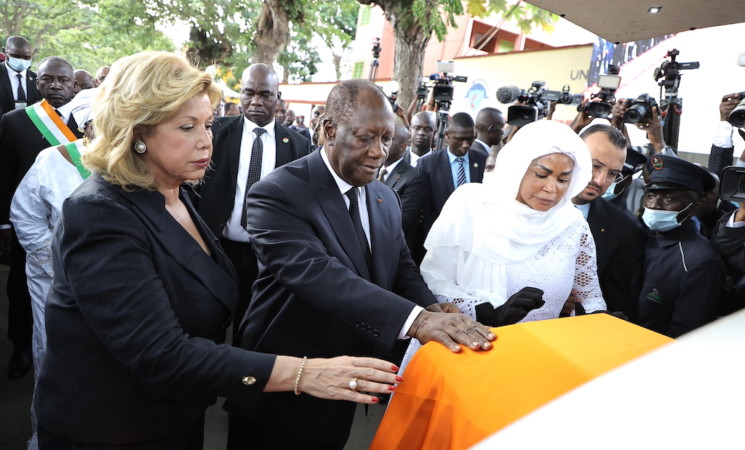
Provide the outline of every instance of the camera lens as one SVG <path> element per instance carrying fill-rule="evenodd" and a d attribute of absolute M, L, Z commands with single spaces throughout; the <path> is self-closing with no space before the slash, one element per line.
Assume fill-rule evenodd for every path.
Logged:
<path fill-rule="evenodd" d="M 587 104 L 587 112 L 590 116 L 598 118 L 608 118 L 611 113 L 612 107 L 609 103 L 605 102 L 591 102 Z"/>
<path fill-rule="evenodd" d="M 730 114 L 728 120 L 734 127 L 740 128 L 745 127 L 745 100 L 742 100 L 733 110 Z"/>
<path fill-rule="evenodd" d="M 624 116 L 624 122 L 629 123 L 635 124 L 641 122 L 648 113 L 648 108 L 644 105 L 632 105 L 626 112 Z"/>

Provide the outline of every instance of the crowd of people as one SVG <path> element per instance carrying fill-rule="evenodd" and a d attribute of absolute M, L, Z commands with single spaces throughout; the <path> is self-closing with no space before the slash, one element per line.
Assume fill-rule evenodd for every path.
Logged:
<path fill-rule="evenodd" d="M 314 107 L 309 128 L 281 97 L 277 74 L 266 64 L 251 64 L 241 76 L 240 104 L 226 103 L 211 78 L 177 55 L 149 51 L 125 57 L 91 74 L 54 55 L 43 59 L 32 73 L 30 42 L 15 35 L 6 40 L 0 72 L 0 248 L 8 263 L 9 337 L 15 345 L 7 376 L 18 380 L 34 367 L 33 435 L 28 448 L 202 448 L 204 409 L 221 396 L 229 413 L 228 448 L 342 449 L 350 434 L 355 402 L 371 404 L 383 401 L 406 376 L 402 368 L 419 346 L 433 340 L 457 353 L 464 347 L 489 352 L 501 325 L 603 312 L 675 338 L 745 305 L 745 206 L 719 199 L 719 177 L 727 165 L 745 165 L 743 156 L 734 162 L 733 126 L 726 121 L 738 101 L 736 93 L 725 96 L 720 107 L 721 125 L 714 140 L 708 169 L 684 160 L 663 141 L 659 110 L 638 126 L 647 132 L 649 145 L 631 146 L 622 118 L 626 102 L 616 101 L 612 120 L 597 120 L 582 111 L 570 125 L 544 118 L 522 127 L 510 127 L 499 109 L 484 108 L 474 117 L 464 111 L 448 116 L 443 148 L 434 148 L 440 118 L 432 101 L 419 111 L 396 109 L 380 88 L 366 79 L 341 81 L 331 91 L 325 104 Z"/>

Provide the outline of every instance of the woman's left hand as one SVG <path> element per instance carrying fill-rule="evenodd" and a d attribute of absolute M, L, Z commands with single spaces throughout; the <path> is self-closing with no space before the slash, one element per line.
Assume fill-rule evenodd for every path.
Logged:
<path fill-rule="evenodd" d="M 573 288 L 568 298 L 563 307 L 559 317 L 569 317 L 575 311 L 577 303 L 581 303 L 581 299 L 578 295 L 578 291 Z"/>

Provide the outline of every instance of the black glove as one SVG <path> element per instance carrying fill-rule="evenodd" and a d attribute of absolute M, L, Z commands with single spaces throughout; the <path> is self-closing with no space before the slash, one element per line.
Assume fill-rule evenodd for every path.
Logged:
<path fill-rule="evenodd" d="M 487 326 L 494 327 L 508 325 L 516 323 L 523 319 L 531 310 L 544 306 L 543 291 L 539 289 L 530 287 L 525 287 L 510 297 L 505 304 L 495 308 L 488 302 L 483 303 L 475 306 L 476 320 L 481 323 Z"/>

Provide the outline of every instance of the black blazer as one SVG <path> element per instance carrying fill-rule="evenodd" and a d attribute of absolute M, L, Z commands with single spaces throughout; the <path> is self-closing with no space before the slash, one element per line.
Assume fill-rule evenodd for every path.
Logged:
<path fill-rule="evenodd" d="M 166 210 L 162 194 L 148 191 L 127 192 L 95 175 L 87 180 L 65 201 L 52 246 L 55 276 L 46 305 L 48 345 L 35 396 L 35 408 L 40 425 L 57 435 L 79 441 L 107 443 L 134 443 L 172 434 L 201 419 L 206 407 L 219 395 L 250 405 L 258 398 L 273 368 L 274 356 L 249 353 L 222 343 L 237 297 L 232 268 L 214 236 L 196 214 L 185 194 L 180 195 L 212 253 L 212 259 Z M 256 378 L 254 383 L 246 386 L 241 380 L 248 375 Z"/>
<path fill-rule="evenodd" d="M 482 154 L 484 157 L 488 157 L 490 150 L 489 148 L 485 147 L 486 146 L 475 140 L 470 148 L 470 149 L 478 152 Z"/>
<path fill-rule="evenodd" d="M 15 107 L 15 96 L 9 79 L 8 72 L 13 77 L 17 72 L 7 67 L 7 61 L 0 64 L 0 114 L 13 111 Z M 43 99 L 36 87 L 37 74 L 27 69 L 26 74 L 27 89 L 26 90 L 27 104 L 30 105 Z"/>
<path fill-rule="evenodd" d="M 8 224 L 10 205 L 15 190 L 35 160 L 40 151 L 52 146 L 38 130 L 24 110 L 16 110 L 4 114 L 0 119 L 0 224 Z M 83 137 L 73 116 L 71 115 L 67 125 L 73 133 L 79 138 Z"/>
<path fill-rule="evenodd" d="M 384 184 L 396 191 L 401 201 L 402 209 L 402 225 L 406 241 L 414 261 L 421 261 L 422 253 L 419 249 L 422 245 L 421 230 L 423 219 L 425 200 L 427 194 L 425 181 L 421 174 L 407 162 L 402 160 L 387 177 Z"/>
<path fill-rule="evenodd" d="M 734 157 L 734 147 L 730 147 L 724 148 L 712 145 L 709 156 L 708 163 L 708 168 L 721 178 L 722 174 L 722 170 L 726 167 L 733 165 Z"/>
<path fill-rule="evenodd" d="M 419 159 L 416 168 L 423 176 L 427 185 L 428 194 L 424 217 L 425 229 L 427 233 L 431 226 L 439 215 L 445 203 L 455 189 L 447 148 L 442 150 L 430 153 Z M 481 183 L 483 179 L 486 157 L 480 152 L 469 149 L 468 153 L 470 168 L 470 182 Z"/>
<path fill-rule="evenodd" d="M 596 245 L 598 278 L 608 310 L 612 312 L 621 311 L 632 321 L 636 320 L 637 301 L 641 287 L 644 269 L 644 253 L 646 234 L 639 222 L 626 212 L 615 207 L 602 197 L 592 201 L 587 220 Z"/>
<path fill-rule="evenodd" d="M 234 206 L 244 120 L 244 116 L 218 117 L 213 127 L 213 151 L 212 164 L 205 175 L 203 184 L 199 187 L 199 198 L 195 201 L 198 212 L 215 235 L 221 237 L 223 229 L 230 216 Z M 297 133 L 275 122 L 276 160 L 275 167 L 279 167 L 310 153 L 310 142 Z"/>
<path fill-rule="evenodd" d="M 368 269 L 345 202 L 320 153 L 316 151 L 308 156 L 278 169 L 254 185 L 249 192 L 248 232 L 260 265 L 259 277 L 253 287 L 253 296 L 239 333 L 241 347 L 255 351 L 313 357 L 355 356 L 376 355 L 394 348 L 400 331 L 416 303 L 425 307 L 436 302 L 411 259 L 402 231 L 400 205 L 395 193 L 376 180 L 366 186 L 371 238 L 372 270 Z M 354 404 L 282 393 L 264 395 L 253 409 L 242 412 L 254 420 L 314 442 L 329 442 L 344 438 L 354 416 Z"/>

